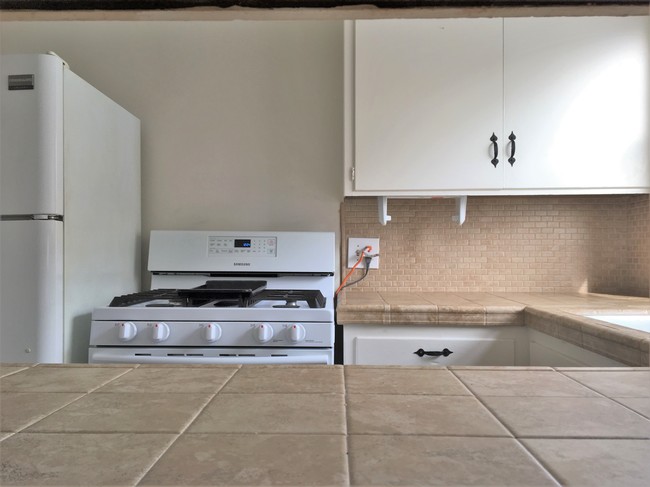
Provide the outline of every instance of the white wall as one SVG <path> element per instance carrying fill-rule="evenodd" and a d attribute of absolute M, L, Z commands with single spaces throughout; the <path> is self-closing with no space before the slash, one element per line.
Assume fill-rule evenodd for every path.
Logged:
<path fill-rule="evenodd" d="M 119 22 L 0 22 L 0 49 L 4 54 L 54 51 L 69 63 L 72 70 L 132 112 L 142 120 L 142 199 L 144 247 L 143 265 L 145 261 L 150 229 L 250 230 L 312 230 L 339 232 L 339 206 L 342 196 L 343 22 L 327 21 Z"/>

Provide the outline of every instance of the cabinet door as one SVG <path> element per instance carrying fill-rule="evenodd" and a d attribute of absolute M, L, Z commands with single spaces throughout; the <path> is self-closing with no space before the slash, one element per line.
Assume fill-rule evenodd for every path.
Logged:
<path fill-rule="evenodd" d="M 647 155 L 648 17 L 577 17 L 573 18 L 508 18 L 504 22 L 505 116 L 504 135 L 508 136 L 512 130 L 516 136 L 516 161 L 512 168 L 506 161 L 505 186 L 514 189 L 561 189 L 650 188 L 650 172 Z M 511 151 L 508 146 L 504 162 Z"/>
<path fill-rule="evenodd" d="M 355 22 L 354 101 L 355 180 L 354 191 L 427 191 L 465 189 L 500 189 L 503 184 L 503 159 L 496 168 L 490 162 L 493 156 L 490 138 L 493 132 L 499 137 L 499 149 L 502 144 L 501 135 L 503 128 L 502 65 L 502 19 L 428 19 L 424 20 L 379 20 L 359 21 Z"/>

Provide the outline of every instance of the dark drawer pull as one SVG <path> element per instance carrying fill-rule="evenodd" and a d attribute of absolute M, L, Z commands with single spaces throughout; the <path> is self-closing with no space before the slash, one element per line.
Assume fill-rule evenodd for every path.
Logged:
<path fill-rule="evenodd" d="M 446 348 L 445 348 L 441 351 L 426 351 L 421 348 L 415 352 L 413 353 L 420 357 L 427 356 L 431 356 L 435 357 L 442 356 L 446 357 L 453 353 L 453 352 Z"/>

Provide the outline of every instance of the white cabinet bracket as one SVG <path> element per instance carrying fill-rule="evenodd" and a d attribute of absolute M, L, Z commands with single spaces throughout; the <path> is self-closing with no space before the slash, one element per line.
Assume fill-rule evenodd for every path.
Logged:
<path fill-rule="evenodd" d="M 456 214 L 452 215 L 452 220 L 460 225 L 464 223 L 466 218 L 467 196 L 455 197 L 456 203 Z M 383 225 L 386 225 L 391 220 L 391 216 L 387 214 L 387 205 L 388 197 L 382 196 L 377 197 L 379 222 Z"/>
<path fill-rule="evenodd" d="M 461 225 L 463 224 L 466 218 L 467 196 L 456 197 L 456 214 L 451 219 Z"/>
<path fill-rule="evenodd" d="M 377 197 L 378 203 L 378 211 L 379 221 L 382 225 L 386 225 L 387 221 L 391 221 L 391 217 L 387 213 L 387 203 L 388 197 L 382 196 Z"/>

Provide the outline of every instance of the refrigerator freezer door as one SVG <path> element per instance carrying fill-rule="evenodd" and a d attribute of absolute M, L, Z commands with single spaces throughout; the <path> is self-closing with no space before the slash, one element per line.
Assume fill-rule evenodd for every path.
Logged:
<path fill-rule="evenodd" d="M 21 214 L 63 214 L 63 65 L 60 58 L 50 55 L 2 55 L 0 69 L 0 152 L 0 213 L 4 215 Z M 33 89 L 30 83 L 16 83 L 11 80 L 31 79 L 33 74 Z"/>
<path fill-rule="evenodd" d="M 4 221 L 0 222 L 0 363 L 62 363 L 63 356 L 63 223 L 59 221 Z"/>
<path fill-rule="evenodd" d="M 64 362 L 86 362 L 90 334 L 91 314 L 94 307 L 105 306 L 117 295 L 138 291 L 140 287 L 140 243 L 141 223 L 140 200 L 140 123 L 138 119 L 71 71 L 65 70 L 64 77 L 65 231 L 64 268 L 65 278 L 64 303 Z"/>

